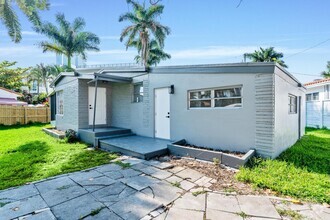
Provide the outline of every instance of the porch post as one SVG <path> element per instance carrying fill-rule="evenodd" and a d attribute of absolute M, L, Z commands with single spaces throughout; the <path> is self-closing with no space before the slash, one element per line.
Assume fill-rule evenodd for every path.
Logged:
<path fill-rule="evenodd" d="M 96 76 L 95 86 L 95 90 L 94 105 L 93 120 L 93 133 L 95 130 L 95 123 L 96 109 L 97 94 L 98 79 L 98 76 Z"/>

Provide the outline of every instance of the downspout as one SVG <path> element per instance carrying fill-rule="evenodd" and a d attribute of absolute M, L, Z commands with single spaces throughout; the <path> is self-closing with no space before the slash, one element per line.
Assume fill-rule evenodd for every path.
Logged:
<path fill-rule="evenodd" d="M 98 80 L 98 76 L 96 76 L 95 87 L 95 93 L 94 102 L 94 106 L 93 121 L 93 127 L 92 129 L 94 133 L 95 130 L 95 125 L 96 109 L 97 94 Z"/>

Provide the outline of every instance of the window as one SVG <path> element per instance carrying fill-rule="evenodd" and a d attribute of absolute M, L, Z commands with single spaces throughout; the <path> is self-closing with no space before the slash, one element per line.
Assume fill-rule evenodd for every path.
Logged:
<path fill-rule="evenodd" d="M 56 114 L 61 115 L 63 115 L 64 111 L 64 107 L 63 106 L 64 102 L 63 97 L 63 91 L 58 91 L 56 94 L 56 103 L 57 101 L 56 106 L 57 106 L 56 113 Z"/>
<path fill-rule="evenodd" d="M 229 88 L 225 88 L 207 89 L 203 90 L 189 91 L 189 108 L 222 108 L 231 107 L 233 108 L 242 107 L 242 97 L 241 93 L 242 87 L 231 87 Z"/>
<path fill-rule="evenodd" d="M 325 85 L 325 90 L 324 99 L 330 99 L 330 83 L 329 85 Z"/>
<path fill-rule="evenodd" d="M 37 91 L 38 82 L 35 80 L 32 82 L 32 89 L 30 89 L 34 92 Z"/>
<path fill-rule="evenodd" d="M 133 102 L 139 103 L 137 102 L 143 102 L 143 83 L 138 83 L 140 84 L 135 84 L 133 90 Z"/>
<path fill-rule="evenodd" d="M 319 92 L 315 92 L 315 93 L 306 94 L 306 101 L 318 101 L 319 99 Z"/>
<path fill-rule="evenodd" d="M 298 113 L 297 112 L 297 97 L 293 95 L 288 94 L 290 95 L 288 96 L 289 100 L 288 98 L 289 104 L 289 113 L 294 114 Z"/>

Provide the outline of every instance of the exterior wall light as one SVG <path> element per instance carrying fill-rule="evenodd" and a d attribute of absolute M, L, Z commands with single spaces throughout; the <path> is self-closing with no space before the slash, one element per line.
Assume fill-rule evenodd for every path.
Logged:
<path fill-rule="evenodd" d="M 169 94 L 174 94 L 174 85 L 170 85 L 168 88 Z"/>

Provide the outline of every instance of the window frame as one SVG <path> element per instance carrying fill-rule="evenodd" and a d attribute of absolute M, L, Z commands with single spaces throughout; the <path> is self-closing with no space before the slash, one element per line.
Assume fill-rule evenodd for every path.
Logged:
<path fill-rule="evenodd" d="M 187 92 L 188 110 L 197 109 L 239 109 L 243 108 L 243 85 L 235 85 L 231 86 L 225 86 L 221 87 L 205 88 L 201 89 L 189 90 Z M 236 97 L 215 97 L 215 91 L 218 90 L 233 89 L 237 89 L 235 88 L 240 88 L 241 95 Z M 240 107 L 216 107 L 215 105 L 215 101 L 218 100 L 225 100 L 228 99 L 239 99 L 241 100 Z M 202 91 L 210 91 L 211 93 L 210 98 L 191 99 L 189 95 L 193 92 L 200 92 Z M 209 100 L 212 102 L 211 103 L 210 107 L 191 107 L 191 101 L 206 101 L 204 100 Z"/>
<path fill-rule="evenodd" d="M 328 84 L 324 86 L 324 100 L 330 100 L 330 84 Z"/>
<path fill-rule="evenodd" d="M 56 94 L 56 115 L 63 116 L 64 114 L 64 101 L 63 90 L 59 90 L 61 91 L 57 91 Z M 62 101 L 62 110 L 61 108 L 60 101 Z"/>
<path fill-rule="evenodd" d="M 134 83 L 133 86 L 132 99 L 132 103 L 142 103 L 144 100 L 144 87 L 143 82 L 137 82 L 139 83 Z M 140 90 L 139 93 L 137 93 L 135 92 L 135 88 L 136 86 L 140 86 Z M 137 101 L 136 100 L 136 99 L 134 98 L 139 97 Z M 141 93 L 141 89 L 142 87 L 142 91 Z M 142 97 L 141 99 L 139 98 Z"/>
<path fill-rule="evenodd" d="M 297 114 L 298 112 L 298 97 L 292 94 L 288 94 L 289 101 L 288 106 L 288 113 L 291 114 Z M 291 102 L 291 99 L 294 98 L 295 101 L 293 105 Z M 292 110 L 291 112 L 291 106 L 294 106 L 295 107 L 293 112 Z"/>
<path fill-rule="evenodd" d="M 319 101 L 320 100 L 320 96 L 319 92 L 314 92 L 306 94 L 306 102 Z M 311 95 L 309 96 L 311 96 L 311 100 L 307 100 L 307 96 Z M 315 96 L 313 95 L 318 94 L 317 98 L 318 96 L 318 99 L 314 99 Z"/>

